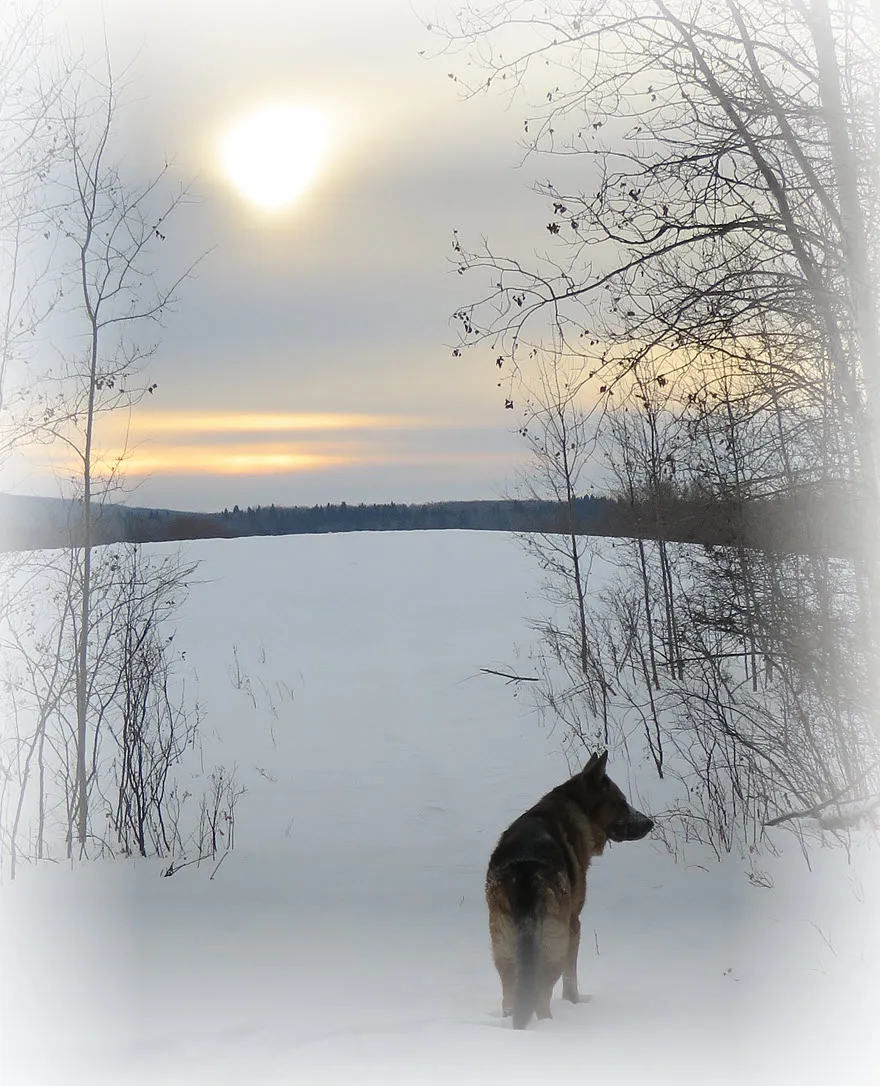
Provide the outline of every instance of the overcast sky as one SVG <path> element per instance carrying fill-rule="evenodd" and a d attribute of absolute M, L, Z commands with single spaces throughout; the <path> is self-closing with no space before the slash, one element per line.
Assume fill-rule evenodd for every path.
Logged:
<path fill-rule="evenodd" d="M 199 202 L 180 211 L 161 254 L 170 275 L 205 249 L 213 249 L 183 292 L 148 371 L 158 390 L 132 417 L 130 479 L 141 484 L 130 502 L 201 510 L 238 505 L 495 497 L 505 491 L 524 452 L 487 353 L 452 357 L 456 334 L 449 315 L 486 284 L 457 276 L 449 260 L 454 227 L 475 242 L 484 234 L 505 251 L 535 248 L 547 217 L 542 201 L 530 191 L 537 165 L 520 168 L 523 107 L 509 108 L 498 96 L 463 102 L 448 74 L 451 60 L 419 57 L 438 48 L 415 14 L 441 15 L 445 6 L 397 0 L 236 0 L 154 0 L 149 4 L 120 0 L 61 0 L 51 26 L 67 35 L 74 51 L 101 58 L 103 17 L 114 68 L 129 69 L 128 102 L 118 120 L 114 149 L 135 180 L 156 170 L 169 155 L 180 178 L 195 177 Z M 324 124 L 325 147 L 313 178 L 299 198 L 271 212 L 258 205 L 223 172 L 222 147 L 234 125 L 270 105 L 307 108 Z M 34 462 L 18 489 L 51 492 L 42 467 Z"/>

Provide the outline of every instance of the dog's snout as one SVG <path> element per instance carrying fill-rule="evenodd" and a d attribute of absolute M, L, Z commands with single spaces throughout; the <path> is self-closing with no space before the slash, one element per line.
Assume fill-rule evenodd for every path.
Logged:
<path fill-rule="evenodd" d="M 648 816 L 634 809 L 630 808 L 630 816 L 628 820 L 628 825 L 632 840 L 636 840 L 640 839 L 647 835 L 653 828 L 655 821 Z"/>
<path fill-rule="evenodd" d="M 654 825 L 654 821 L 646 815 L 630 807 L 627 807 L 624 817 L 607 828 L 607 833 L 611 840 L 620 842 L 640 840 L 650 832 Z"/>

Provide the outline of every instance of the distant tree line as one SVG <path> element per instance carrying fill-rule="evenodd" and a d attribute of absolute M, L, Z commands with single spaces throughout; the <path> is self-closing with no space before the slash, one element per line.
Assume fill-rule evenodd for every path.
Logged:
<path fill-rule="evenodd" d="M 721 502 L 701 495 L 689 495 L 665 486 L 663 492 L 636 500 L 629 496 L 580 496 L 570 505 L 553 500 L 512 499 L 434 502 L 430 503 L 330 504 L 307 506 L 258 505 L 205 513 L 105 505 L 90 527 L 93 544 L 154 542 L 210 538 L 362 531 L 467 530 L 579 535 L 661 540 L 717 546 L 743 546 L 766 551 L 847 555 L 861 536 L 856 530 L 860 510 L 842 498 L 810 492 L 778 499 Z M 59 516 L 43 517 L 4 539 L 2 549 L 15 550 L 81 545 L 83 529 L 78 504 L 59 503 Z"/>

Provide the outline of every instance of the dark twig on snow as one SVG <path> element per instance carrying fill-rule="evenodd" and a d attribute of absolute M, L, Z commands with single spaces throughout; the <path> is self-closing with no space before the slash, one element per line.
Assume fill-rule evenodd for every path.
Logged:
<path fill-rule="evenodd" d="M 486 674 L 495 675 L 506 679 L 508 683 L 527 682 L 538 682 L 539 678 L 535 676 L 524 676 L 513 673 L 501 671 L 489 668 L 480 668 L 480 672 Z"/>

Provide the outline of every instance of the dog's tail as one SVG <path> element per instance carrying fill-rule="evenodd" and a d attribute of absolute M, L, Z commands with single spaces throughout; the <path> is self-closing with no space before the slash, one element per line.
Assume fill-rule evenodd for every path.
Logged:
<path fill-rule="evenodd" d="M 514 870 L 511 903 L 516 935 L 516 981 L 512 1023 L 514 1029 L 525 1029 L 535 1010 L 537 1002 L 537 980 L 539 952 L 538 935 L 540 900 L 540 890 L 537 877 L 538 865 L 523 862 Z"/>

